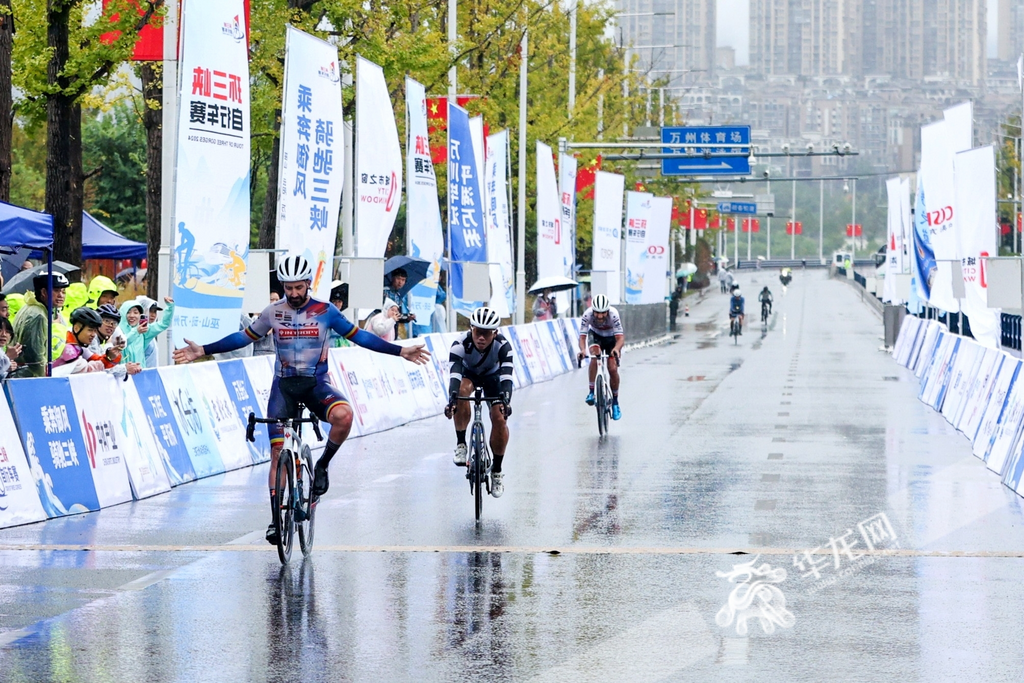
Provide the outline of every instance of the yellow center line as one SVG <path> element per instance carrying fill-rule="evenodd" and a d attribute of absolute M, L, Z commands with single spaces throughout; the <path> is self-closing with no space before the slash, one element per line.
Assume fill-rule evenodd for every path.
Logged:
<path fill-rule="evenodd" d="M 796 548 L 732 547 L 684 547 L 662 546 L 634 547 L 572 546 L 494 546 L 452 545 L 321 545 L 313 547 L 316 553 L 477 553 L 532 554 L 601 555 L 753 555 L 784 556 L 802 554 L 809 550 Z M 276 547 L 263 543 L 248 545 L 158 545 L 50 544 L 0 544 L 0 552 L 272 552 L 276 552 Z M 1024 550 L 969 550 L 865 549 L 857 553 L 869 556 L 917 557 L 1024 558 Z M 832 555 L 831 550 L 818 549 L 811 554 Z"/>

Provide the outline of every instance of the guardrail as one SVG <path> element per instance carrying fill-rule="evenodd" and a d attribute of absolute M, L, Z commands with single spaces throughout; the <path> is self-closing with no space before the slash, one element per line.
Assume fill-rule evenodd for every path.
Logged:
<path fill-rule="evenodd" d="M 813 268 L 822 269 L 829 268 L 831 264 L 828 260 L 823 264 L 816 258 L 811 259 L 776 259 L 770 260 L 740 259 L 737 263 L 735 267 L 739 269 L 750 269 L 759 267 L 763 269 L 781 268 L 785 267 L 794 268 Z M 876 267 L 875 259 L 856 259 L 855 266 Z"/>

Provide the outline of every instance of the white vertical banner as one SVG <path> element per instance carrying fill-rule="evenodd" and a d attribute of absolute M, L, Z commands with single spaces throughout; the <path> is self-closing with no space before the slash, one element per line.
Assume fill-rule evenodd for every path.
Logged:
<path fill-rule="evenodd" d="M 936 272 L 932 280 L 929 303 L 948 312 L 959 312 L 959 303 L 953 296 L 951 277 L 951 261 L 959 258 L 959 241 L 955 230 L 953 152 L 947 123 L 943 120 L 921 127 L 921 177 L 923 188 L 925 215 L 922 219 L 925 223 L 936 262 Z"/>
<path fill-rule="evenodd" d="M 507 317 L 515 308 L 514 268 L 512 257 L 511 230 L 508 194 L 507 165 L 508 151 L 508 131 L 503 131 L 487 137 L 486 152 L 486 174 L 485 181 L 487 197 L 487 237 L 488 259 L 491 264 L 492 299 L 490 306 L 498 310 L 502 317 Z"/>
<path fill-rule="evenodd" d="M 973 104 L 970 100 L 959 104 L 944 110 L 943 118 L 946 123 L 949 143 L 953 153 L 957 153 L 973 149 Z"/>
<path fill-rule="evenodd" d="M 904 203 L 900 195 L 905 186 L 899 177 L 886 180 L 887 202 L 887 243 L 885 277 L 883 283 L 883 302 L 902 303 L 897 295 L 896 276 L 902 274 L 903 256 L 903 211 Z"/>
<path fill-rule="evenodd" d="M 637 304 L 641 303 L 645 274 L 647 238 L 647 230 L 650 223 L 653 194 L 644 192 L 627 191 L 626 196 L 626 207 L 625 298 L 627 304 Z"/>
<path fill-rule="evenodd" d="M 342 106 L 337 47 L 299 30 L 287 25 L 281 131 L 276 247 L 288 251 L 279 255 L 302 255 L 314 266 L 313 295 L 323 300 L 329 299 L 343 179 Z"/>
<path fill-rule="evenodd" d="M 576 242 L 575 238 L 576 212 L 576 193 L 577 161 L 575 157 L 560 152 L 558 173 L 559 177 L 559 191 L 561 238 L 561 254 L 563 262 L 563 273 L 566 277 L 576 280 L 574 271 Z M 558 306 L 559 317 L 571 316 L 569 291 L 564 291 L 556 294 Z"/>
<path fill-rule="evenodd" d="M 997 200 L 995 154 L 991 145 L 955 154 L 954 165 L 956 176 L 956 211 L 965 294 L 963 309 L 968 318 L 972 334 L 983 346 L 998 349 L 1001 335 L 1001 316 L 999 310 L 988 308 L 985 257 L 998 256 L 996 204 Z"/>
<path fill-rule="evenodd" d="M 673 201 L 671 197 L 653 197 L 646 237 L 645 261 L 644 270 L 645 274 L 640 304 L 663 303 L 668 292 L 668 261 L 672 206 Z"/>
<path fill-rule="evenodd" d="M 913 246 L 913 235 L 914 229 L 913 216 L 911 208 L 912 199 L 911 192 L 911 180 L 908 176 L 901 180 L 900 198 L 901 202 L 902 232 L 901 268 L 900 272 L 906 274 L 911 273 L 911 260 L 914 256 L 912 252 Z"/>
<path fill-rule="evenodd" d="M 181 346 L 185 338 L 203 344 L 238 330 L 244 292 L 250 230 L 250 114 L 248 52 L 242 0 L 225 0 L 216 3 L 190 0 L 183 2 L 179 69 L 182 73 L 178 122 L 174 213 L 172 293 L 176 306 L 172 330 L 173 344 Z"/>
<path fill-rule="evenodd" d="M 592 243 L 592 271 L 614 273 L 607 279 L 609 288 L 614 287 L 614 291 L 606 292 L 611 304 L 619 304 L 621 293 L 619 289 L 621 261 L 621 232 L 623 221 L 623 210 L 625 178 L 620 175 L 597 170 L 595 174 L 594 206 L 594 217 Z"/>
<path fill-rule="evenodd" d="M 382 68 L 357 55 L 356 72 L 356 129 L 355 133 L 356 155 L 356 256 L 363 258 L 383 258 L 401 201 L 402 173 L 401 148 L 393 109 Z"/>
<path fill-rule="evenodd" d="M 564 270 L 562 246 L 561 213 L 556 176 L 551 147 L 537 140 L 536 147 L 536 169 L 537 179 L 536 186 L 537 194 L 536 205 L 537 227 L 537 279 L 564 275 Z"/>
<path fill-rule="evenodd" d="M 431 264 L 424 279 L 414 285 L 408 296 L 410 311 L 416 315 L 419 323 L 413 326 L 418 330 L 429 331 L 429 322 L 434 310 L 441 258 L 444 252 L 444 237 L 439 206 L 436 176 L 431 158 L 428 134 L 426 97 L 424 85 L 406 76 L 407 128 L 408 138 L 406 159 L 407 165 L 407 208 L 406 219 L 409 256 L 427 261 Z"/>

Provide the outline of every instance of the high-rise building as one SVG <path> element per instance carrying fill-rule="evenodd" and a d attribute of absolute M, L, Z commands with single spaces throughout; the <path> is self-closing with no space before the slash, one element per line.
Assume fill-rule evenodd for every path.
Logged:
<path fill-rule="evenodd" d="M 1016 62 L 1017 58 L 1024 52 L 1024 0 L 998 0 L 998 11 L 997 54 L 999 60 L 1010 62 Z"/>
<path fill-rule="evenodd" d="M 982 86 L 986 75 L 986 0 L 750 0 L 750 67 L 756 72 L 768 75 L 790 75 L 820 77 L 839 75 L 855 77 L 882 75 L 920 80 L 931 77 L 948 79 L 967 86 Z M 1024 0 L 1001 0 L 1007 3 L 1024 4 Z"/>
<path fill-rule="evenodd" d="M 716 54 L 716 0 L 615 0 L 618 13 L 616 42 L 629 49 L 629 56 L 638 60 L 635 68 L 649 75 L 652 81 L 667 79 L 671 88 L 680 88 L 696 82 L 709 80 L 714 73 Z"/>

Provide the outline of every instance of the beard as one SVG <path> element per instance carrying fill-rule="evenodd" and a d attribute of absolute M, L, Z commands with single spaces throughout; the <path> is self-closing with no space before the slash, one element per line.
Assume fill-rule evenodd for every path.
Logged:
<path fill-rule="evenodd" d="M 305 302 L 307 298 L 306 296 L 286 296 L 286 300 L 291 307 L 296 309 L 300 308 Z"/>

